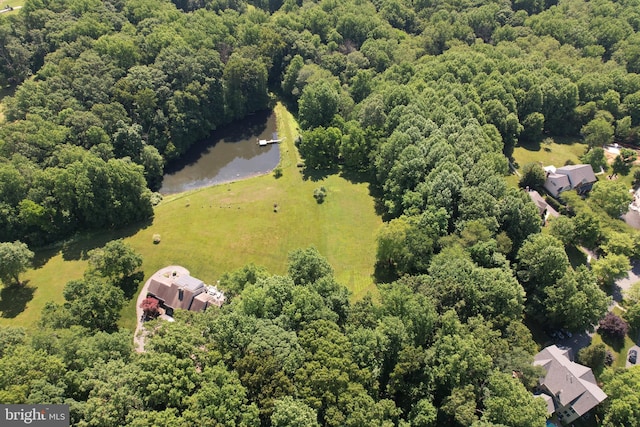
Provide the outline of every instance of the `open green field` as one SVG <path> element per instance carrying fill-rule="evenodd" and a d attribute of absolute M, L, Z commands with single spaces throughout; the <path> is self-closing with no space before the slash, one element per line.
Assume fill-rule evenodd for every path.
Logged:
<path fill-rule="evenodd" d="M 277 104 L 278 133 L 285 138 L 280 146 L 283 175 L 277 179 L 271 174 L 166 197 L 156 208 L 153 223 L 140 227 L 83 237 L 46 256 L 41 266 L 24 274 L 32 291 L 32 299 L 23 303 L 23 311 L 12 310 L 10 318 L 4 310 L 0 316 L 0 323 L 30 327 L 34 324 L 47 300 L 62 301 L 62 288 L 67 281 L 81 277 L 85 264 L 82 257 L 90 249 L 101 246 L 109 240 L 121 237 L 144 257 L 143 269 L 146 278 L 162 267 L 173 264 L 183 265 L 195 276 L 208 283 L 215 283 L 222 273 L 253 263 L 264 266 L 273 274 L 286 274 L 287 254 L 294 249 L 313 245 L 327 258 L 335 270 L 338 281 L 350 289 L 355 300 L 370 292 L 377 292 L 372 278 L 375 261 L 375 235 L 383 220 L 375 212 L 374 202 L 367 183 L 352 182 L 339 175 L 306 179 L 297 165 L 299 160 L 294 141 L 298 131 L 296 122 L 283 105 Z M 134 330 L 135 325 L 135 295 L 122 312 L 121 326 Z M 318 204 L 313 197 L 313 190 L 323 185 L 328 192 L 324 203 Z M 155 246 L 151 240 L 154 234 L 161 234 L 161 243 Z M 0 307 L 11 304 L 2 300 Z M 278 204 L 278 213 L 274 212 L 274 204 Z"/>
<path fill-rule="evenodd" d="M 0 10 L 3 10 L 13 6 L 14 10 L 4 12 L 1 14 L 13 14 L 18 13 L 20 8 L 25 4 L 26 0 L 0 0 Z"/>
<path fill-rule="evenodd" d="M 513 156 L 515 163 L 519 169 L 528 163 L 537 162 L 542 162 L 544 166 L 553 165 L 557 167 L 564 166 L 567 161 L 570 160 L 577 164 L 581 163 L 580 158 L 584 153 L 586 148 L 585 144 L 573 138 L 548 138 L 539 143 L 535 143 L 519 144 L 514 150 Z"/>

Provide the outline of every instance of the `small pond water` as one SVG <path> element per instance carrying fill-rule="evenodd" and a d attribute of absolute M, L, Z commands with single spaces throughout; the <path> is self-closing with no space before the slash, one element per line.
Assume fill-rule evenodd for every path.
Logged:
<path fill-rule="evenodd" d="M 276 167 L 279 161 L 279 148 L 277 143 L 264 146 L 257 145 L 259 139 L 271 140 L 276 130 L 276 119 L 273 111 L 262 111 L 254 114 L 240 121 L 234 122 L 213 132 L 210 137 L 194 144 L 180 159 L 167 165 L 160 190 L 161 194 L 171 194 L 241 179 L 269 172 Z"/>

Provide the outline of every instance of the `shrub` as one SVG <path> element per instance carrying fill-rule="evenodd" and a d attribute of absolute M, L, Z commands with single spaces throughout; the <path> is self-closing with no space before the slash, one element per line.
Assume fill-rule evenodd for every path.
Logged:
<path fill-rule="evenodd" d="M 606 350 L 605 360 L 605 364 L 606 366 L 610 366 L 613 364 L 614 358 L 614 357 L 611 351 L 610 350 Z"/>
<path fill-rule="evenodd" d="M 278 167 L 275 168 L 273 172 L 275 178 L 277 179 L 283 176 L 283 172 L 282 168 L 278 166 Z"/>
<path fill-rule="evenodd" d="M 326 196 L 326 188 L 322 186 L 323 187 L 316 188 L 314 191 L 313 196 L 316 200 L 318 204 L 319 204 L 323 203 Z"/>
<path fill-rule="evenodd" d="M 151 194 L 151 198 L 150 199 L 152 206 L 155 206 L 159 204 L 163 199 L 163 197 L 161 193 L 155 192 Z"/>
<path fill-rule="evenodd" d="M 143 312 L 145 319 L 152 319 L 156 318 L 159 314 L 159 302 L 157 299 L 150 297 L 146 297 L 142 302 L 140 306 L 143 310 Z"/>
<path fill-rule="evenodd" d="M 623 319 L 611 312 L 609 312 L 599 323 L 599 328 L 598 330 L 601 335 L 608 337 L 612 339 L 624 339 L 628 331 L 628 325 Z"/>

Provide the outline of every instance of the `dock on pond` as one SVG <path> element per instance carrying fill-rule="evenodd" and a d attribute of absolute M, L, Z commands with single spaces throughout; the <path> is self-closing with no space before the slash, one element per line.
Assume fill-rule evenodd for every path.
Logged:
<path fill-rule="evenodd" d="M 278 133 L 276 132 L 275 131 L 272 135 L 272 139 L 268 140 L 264 139 L 259 139 L 258 141 L 258 145 L 263 146 L 270 145 L 268 144 L 278 143 L 282 141 L 282 139 L 280 138 L 278 138 Z"/>

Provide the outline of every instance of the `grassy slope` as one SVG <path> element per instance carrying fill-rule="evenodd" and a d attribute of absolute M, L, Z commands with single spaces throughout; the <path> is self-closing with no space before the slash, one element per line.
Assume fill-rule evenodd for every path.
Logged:
<path fill-rule="evenodd" d="M 355 299 L 376 291 L 372 278 L 375 255 L 375 235 L 382 220 L 375 214 L 374 203 L 366 183 L 352 183 L 335 174 L 318 181 L 306 180 L 297 166 L 298 154 L 294 145 L 297 129 L 294 119 L 282 105 L 277 105 L 278 132 L 286 138 L 280 146 L 283 176 L 277 180 L 271 174 L 167 197 L 156 209 L 153 223 L 141 230 L 120 230 L 120 234 L 102 233 L 80 241 L 49 258 L 42 267 L 28 272 L 25 277 L 36 290 L 25 311 L 13 319 L 0 318 L 0 324 L 31 326 L 37 319 L 44 303 L 49 300 L 62 301 L 61 290 L 68 280 L 81 277 L 84 266 L 81 255 L 92 247 L 100 246 L 110 239 L 128 235 L 125 240 L 143 255 L 143 269 L 146 277 L 165 265 L 180 264 L 190 270 L 191 274 L 213 284 L 222 273 L 239 268 L 248 263 L 263 265 L 274 274 L 286 274 L 287 253 L 296 248 L 314 245 L 329 261 L 336 271 L 337 279 L 351 290 Z M 123 311 L 121 325 L 133 330 L 135 324 L 135 295 Z M 317 204 L 312 196 L 313 190 L 321 185 L 328 189 L 324 204 Z M 151 236 L 161 234 L 161 244 L 153 245 Z M 279 206 L 278 214 L 273 211 L 274 202 Z"/>

